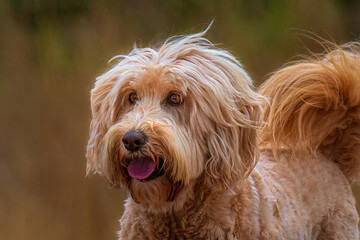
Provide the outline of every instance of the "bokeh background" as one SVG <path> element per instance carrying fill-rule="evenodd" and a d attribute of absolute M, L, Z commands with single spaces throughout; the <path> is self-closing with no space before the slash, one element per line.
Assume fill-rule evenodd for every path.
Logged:
<path fill-rule="evenodd" d="M 48 239 L 56 240 L 71 239 L 83 240 L 116 239 L 116 232 L 119 228 L 118 220 L 122 214 L 126 191 L 110 189 L 103 178 L 93 175 L 85 178 L 85 152 L 90 118 L 89 103 L 89 93 L 96 77 L 111 66 L 108 61 L 113 55 L 129 53 L 134 42 L 139 46 L 146 46 L 158 43 L 175 34 L 193 33 L 203 30 L 211 20 L 216 20 L 206 36 L 213 42 L 229 50 L 240 59 L 258 86 L 264 80 L 266 75 L 297 55 L 307 53 L 308 49 L 315 51 L 322 50 L 308 36 L 314 33 L 327 39 L 342 43 L 358 39 L 360 32 L 360 0 L 298 0 L 294 1 L 276 0 L 240 0 L 236 1 L 222 0 L 127 0 L 0 0 L 0 223 L 0 240 Z M 355 189 L 355 194 L 359 195 L 359 190 Z"/>

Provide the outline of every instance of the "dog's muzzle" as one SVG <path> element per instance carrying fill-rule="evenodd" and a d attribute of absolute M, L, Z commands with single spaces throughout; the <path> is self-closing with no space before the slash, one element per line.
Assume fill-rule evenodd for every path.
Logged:
<path fill-rule="evenodd" d="M 129 158 L 128 157 L 127 162 L 128 162 L 127 171 L 130 177 L 136 179 L 140 181 L 148 181 L 156 179 L 164 174 L 164 162 L 162 158 L 160 158 L 156 161 L 152 158 L 148 156 L 133 156 Z M 125 148 L 130 152 L 134 153 L 139 151 L 145 144 L 146 140 L 146 136 L 142 132 L 136 131 L 129 131 L 123 136 L 122 141 Z"/>

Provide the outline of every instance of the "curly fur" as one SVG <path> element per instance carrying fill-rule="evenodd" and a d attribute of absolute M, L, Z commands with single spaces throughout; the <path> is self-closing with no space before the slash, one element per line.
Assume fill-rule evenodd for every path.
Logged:
<path fill-rule="evenodd" d="M 203 37 L 203 33 L 169 39 L 158 48 L 136 48 L 127 56 L 118 56 L 119 62 L 97 79 L 91 94 L 92 119 L 87 150 L 87 172 L 95 171 L 106 177 L 111 186 L 127 188 L 131 195 L 126 202 L 119 235 L 120 239 L 356 239 L 358 218 L 349 183 L 358 174 L 357 165 L 359 134 L 359 67 L 356 53 L 350 54 L 339 49 L 328 54 L 325 58 L 298 63 L 283 69 L 273 75 L 259 92 L 270 98 L 271 108 L 264 97 L 253 91 L 251 80 L 238 61 L 227 51 L 217 48 Z M 164 174 L 150 181 L 140 181 L 131 177 L 127 170 L 129 158 L 145 156 L 151 159 L 159 166 L 162 159 Z M 129 152 L 122 143 L 123 135 L 132 130 L 140 131 L 147 136 L 146 144 L 137 152 Z M 171 92 L 176 92 L 183 96 L 183 104 L 176 106 L 167 103 L 167 98 Z M 260 128 L 262 107 L 265 111 L 264 116 L 268 123 L 262 128 L 260 146 L 257 140 L 257 132 Z M 139 98 L 136 103 L 129 102 L 129 95 L 135 92 Z"/>
<path fill-rule="evenodd" d="M 317 239 L 358 239 L 358 216 L 354 205 L 355 201 L 350 189 L 350 183 L 358 181 L 360 176 L 360 49 L 358 43 L 350 43 L 341 47 L 333 45 L 333 49 L 328 48 L 326 53 L 316 56 L 312 59 L 301 61 L 283 68 L 271 76 L 261 87 L 259 92 L 269 98 L 271 105 L 264 106 L 264 119 L 268 122 L 262 127 L 260 145 L 263 152 L 270 150 L 276 159 L 281 158 L 299 165 L 307 165 L 307 167 L 297 170 L 298 179 L 303 179 L 307 174 L 304 169 L 310 169 L 315 176 L 317 181 L 313 182 L 312 176 L 304 180 L 301 200 L 296 204 L 310 209 L 313 213 L 310 218 L 312 225 L 320 223 L 321 229 L 318 235 Z M 308 198 L 304 200 L 304 194 L 314 202 L 318 199 L 323 200 L 317 205 L 312 202 L 313 208 L 309 208 Z"/>
<path fill-rule="evenodd" d="M 319 152 L 337 163 L 350 181 L 356 181 L 360 176 L 360 54 L 360 49 L 358 43 L 346 44 L 343 48 L 338 47 L 324 55 L 318 55 L 313 59 L 299 62 L 289 66 L 275 73 L 261 88 L 259 92 L 270 98 L 271 106 L 265 106 L 264 113 L 265 118 L 268 122 L 261 131 L 263 145 L 268 144 L 275 151 L 283 148 L 290 149 L 294 152 L 298 151 L 309 156 L 315 156 Z"/>

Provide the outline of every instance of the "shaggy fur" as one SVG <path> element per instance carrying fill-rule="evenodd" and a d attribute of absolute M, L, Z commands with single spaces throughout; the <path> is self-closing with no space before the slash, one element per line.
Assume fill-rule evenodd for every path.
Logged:
<path fill-rule="evenodd" d="M 358 218 L 349 183 L 357 178 L 359 172 L 360 66 L 357 52 L 351 54 L 338 48 L 321 59 L 298 63 L 283 69 L 273 75 L 259 91 L 270 99 L 271 107 L 262 96 L 253 91 L 250 78 L 239 63 L 230 53 L 217 48 L 204 38 L 202 33 L 171 39 L 155 49 L 147 48 L 141 49 L 135 48 L 128 56 L 119 56 L 120 60 L 115 66 L 98 78 L 91 95 L 92 118 L 87 152 L 88 172 L 94 171 L 104 175 L 112 187 L 125 187 L 132 195 L 127 199 L 121 223 L 120 239 L 358 239 L 357 226 Z M 145 181 L 132 177 L 128 168 L 133 162 L 143 158 L 150 159 L 156 163 L 157 178 Z M 123 144 L 124 134 L 136 130 L 146 136 L 146 143 L 137 151 L 129 151 Z M 267 123 L 262 129 L 260 146 L 257 140 L 257 132 L 260 126 L 263 106 Z M 181 100 L 175 104 L 170 101 L 174 94 Z"/>

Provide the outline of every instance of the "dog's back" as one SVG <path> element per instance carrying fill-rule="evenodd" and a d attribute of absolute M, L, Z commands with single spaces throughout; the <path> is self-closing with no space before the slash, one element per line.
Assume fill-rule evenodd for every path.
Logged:
<path fill-rule="evenodd" d="M 358 232 L 357 228 L 358 218 L 355 207 L 355 201 L 351 192 L 350 183 L 359 180 L 360 172 L 360 58 L 358 45 L 354 44 L 342 49 L 338 47 L 319 58 L 301 62 L 288 66 L 277 72 L 261 87 L 260 93 L 269 98 L 270 106 L 265 106 L 264 117 L 266 123 L 261 132 L 261 146 L 263 153 L 258 165 L 252 175 L 262 177 L 263 183 L 270 195 L 274 195 L 273 212 L 271 218 L 278 216 L 280 224 L 272 229 L 279 229 L 281 233 L 288 231 L 304 235 L 294 237 L 294 239 L 358 239 Z M 287 229 L 280 229 L 285 225 Z M 290 208 L 291 212 L 285 209 Z"/>
<path fill-rule="evenodd" d="M 238 222 L 244 239 L 335 239 L 356 239 L 358 218 L 355 207 L 355 201 L 352 195 L 350 186 L 347 179 L 336 165 L 324 157 L 319 155 L 316 159 L 305 159 L 299 154 L 296 160 L 290 151 L 280 151 L 276 160 L 270 150 L 263 150 L 259 162 L 249 177 L 249 185 L 243 189 L 242 195 L 246 200 L 239 201 L 242 207 L 243 211 L 239 216 Z M 315 161 L 310 164 L 308 160 Z M 330 236 L 342 236 L 334 238 Z"/>

